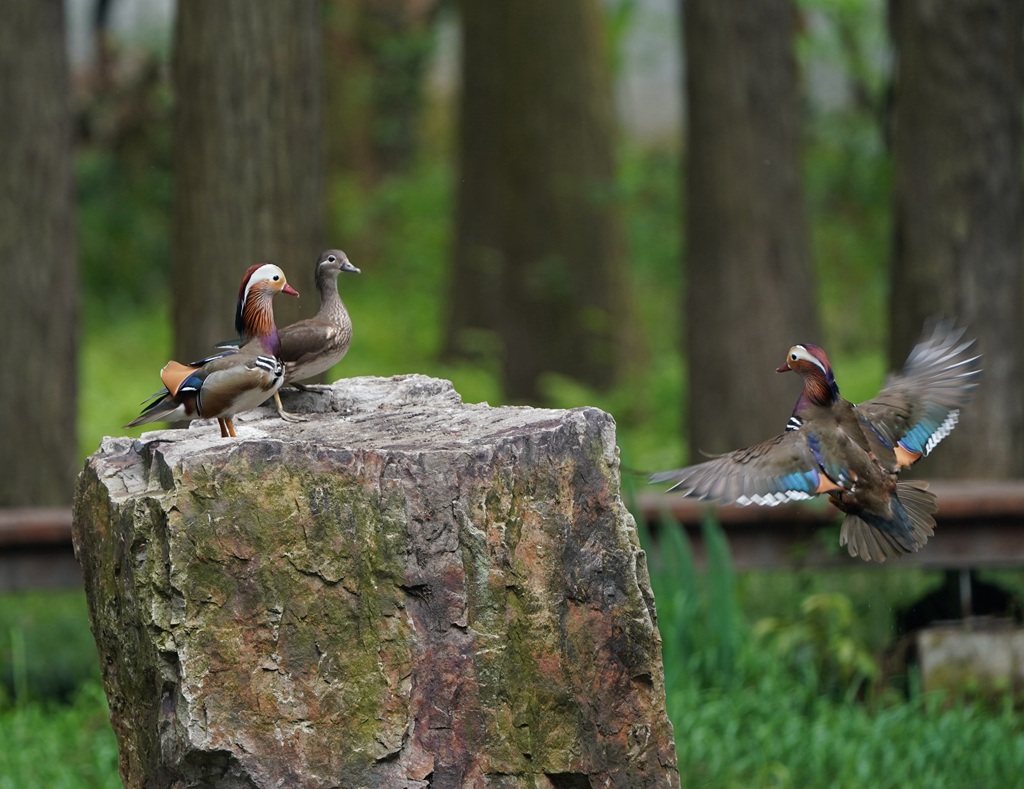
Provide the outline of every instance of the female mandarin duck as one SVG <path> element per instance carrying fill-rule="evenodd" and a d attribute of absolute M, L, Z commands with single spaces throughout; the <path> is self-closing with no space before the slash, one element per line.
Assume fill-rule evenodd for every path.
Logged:
<path fill-rule="evenodd" d="M 276 392 L 284 382 L 284 364 L 278 357 L 280 350 L 280 337 L 273 318 L 272 299 L 277 293 L 298 294 L 287 282 L 283 271 L 273 264 L 251 266 L 241 283 L 236 321 L 249 341 L 240 348 L 185 365 L 172 360 L 160 372 L 165 387 L 137 418 L 125 426 L 132 427 L 155 421 L 176 421 L 216 417 L 223 437 L 236 437 L 232 418 L 235 414 L 255 408 Z"/>
<path fill-rule="evenodd" d="M 285 384 L 293 384 L 323 373 L 343 358 L 349 347 L 352 336 L 352 321 L 339 294 L 337 280 L 340 272 L 361 273 L 349 260 L 342 250 L 333 249 L 322 252 L 316 264 L 315 281 L 322 301 L 317 315 L 288 325 L 280 331 L 281 350 L 278 355 L 285 365 Z M 275 392 L 274 397 L 279 415 L 290 422 L 301 419 L 284 411 L 279 394 Z"/>
<path fill-rule="evenodd" d="M 352 322 L 338 291 L 337 279 L 340 272 L 362 273 L 349 260 L 343 250 L 329 249 L 320 254 L 315 267 L 315 282 L 321 298 L 321 307 L 315 316 L 293 323 L 279 331 L 280 351 L 277 355 L 285 364 L 285 383 L 302 388 L 297 382 L 323 373 L 343 358 L 349 347 L 352 335 Z M 242 297 L 240 293 L 236 318 L 236 328 L 241 339 L 220 344 L 221 349 L 235 347 L 252 339 L 241 319 Z M 279 392 L 274 392 L 274 398 L 279 416 L 288 421 L 302 421 L 302 418 L 286 412 L 281 402 Z"/>
<path fill-rule="evenodd" d="M 969 401 L 980 375 L 979 357 L 968 355 L 974 340 L 962 341 L 964 331 L 947 322 L 937 322 L 911 352 L 901 372 L 890 376 L 876 398 L 856 406 L 842 398 L 824 349 L 811 344 L 793 345 L 778 372 L 794 371 L 802 377 L 804 387 L 783 435 L 684 469 L 654 474 L 650 482 L 674 482 L 672 489 L 698 498 L 725 503 L 775 505 L 784 501 L 804 499 L 823 493 L 845 514 L 839 543 L 848 547 L 850 555 L 877 562 L 918 550 L 934 532 L 936 499 L 923 482 L 898 480 L 898 473 L 930 452 L 957 424 L 960 409 Z"/>

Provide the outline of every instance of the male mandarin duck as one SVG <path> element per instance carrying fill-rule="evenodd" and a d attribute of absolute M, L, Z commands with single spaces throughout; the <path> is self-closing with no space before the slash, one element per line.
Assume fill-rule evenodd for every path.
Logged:
<path fill-rule="evenodd" d="M 171 360 L 160 372 L 165 387 L 134 421 L 125 426 L 132 427 L 155 421 L 177 421 L 201 418 L 217 418 L 222 437 L 235 437 L 233 415 L 255 408 L 276 392 L 284 382 L 284 364 L 279 358 L 280 340 L 273 316 L 272 299 L 277 293 L 298 294 L 287 282 L 283 271 L 274 264 L 250 266 L 242 280 L 237 315 L 238 325 L 249 341 L 239 349 L 215 355 L 187 365 Z"/>
<path fill-rule="evenodd" d="M 876 398 L 855 406 L 842 398 L 825 351 L 814 344 L 793 345 L 778 372 L 794 371 L 803 378 L 803 389 L 784 433 L 753 446 L 734 451 L 686 468 L 651 475 L 650 482 L 674 482 L 672 489 L 700 499 L 725 503 L 776 505 L 784 501 L 807 499 L 824 492 L 845 515 L 839 540 L 853 556 L 878 562 L 919 550 L 934 532 L 936 500 L 923 481 L 898 481 L 898 473 L 929 453 L 957 424 L 960 409 L 970 400 L 980 375 L 979 356 L 968 353 L 975 341 L 962 339 L 965 331 L 941 320 L 927 330 L 898 374 L 890 375 Z"/>

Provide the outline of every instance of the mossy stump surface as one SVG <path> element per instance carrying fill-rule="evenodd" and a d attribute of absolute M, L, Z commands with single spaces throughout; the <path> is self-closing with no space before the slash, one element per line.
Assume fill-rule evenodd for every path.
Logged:
<path fill-rule="evenodd" d="M 147 433 L 141 439 L 107 438 L 85 464 L 76 492 L 73 541 L 81 564 L 127 787 L 503 787 L 678 787 L 672 729 L 666 716 L 660 643 L 645 561 L 633 520 L 620 501 L 614 421 L 596 408 L 563 411 L 464 404 L 448 382 L 419 376 L 353 379 L 286 397 L 285 407 L 320 411 L 299 424 L 284 423 L 267 407 L 237 421 L 238 439 L 221 439 L 215 423 Z"/>

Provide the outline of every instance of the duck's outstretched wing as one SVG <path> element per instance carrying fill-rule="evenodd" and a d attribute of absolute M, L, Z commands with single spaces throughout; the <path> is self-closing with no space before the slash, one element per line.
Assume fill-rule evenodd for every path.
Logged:
<path fill-rule="evenodd" d="M 957 424 L 961 408 L 968 403 L 978 385 L 981 372 L 980 355 L 973 353 L 974 339 L 964 340 L 965 329 L 957 328 L 953 321 L 939 320 L 927 327 L 921 340 L 910 353 L 902 371 L 889 377 L 878 396 L 857 406 L 860 415 L 895 452 L 900 466 L 907 466 L 930 452 Z"/>
<path fill-rule="evenodd" d="M 827 476 L 802 430 L 792 430 L 758 444 L 722 455 L 705 462 L 680 469 L 652 474 L 650 483 L 674 483 L 670 489 L 700 499 L 722 503 L 753 504 L 773 506 L 787 501 L 808 499 L 817 494 L 841 487 Z"/>

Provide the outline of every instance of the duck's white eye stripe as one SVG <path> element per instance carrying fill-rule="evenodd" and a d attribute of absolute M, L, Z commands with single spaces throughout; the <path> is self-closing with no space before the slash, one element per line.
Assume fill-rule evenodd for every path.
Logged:
<path fill-rule="evenodd" d="M 246 285 L 243 295 L 243 301 L 247 300 L 249 294 L 252 288 L 256 283 L 269 280 L 278 281 L 283 277 L 283 272 L 279 267 L 273 264 L 265 264 L 254 271 Z"/>
<path fill-rule="evenodd" d="M 827 371 L 823 362 L 801 345 L 793 348 L 790 355 L 790 361 L 802 360 L 813 364 L 827 374 Z"/>

